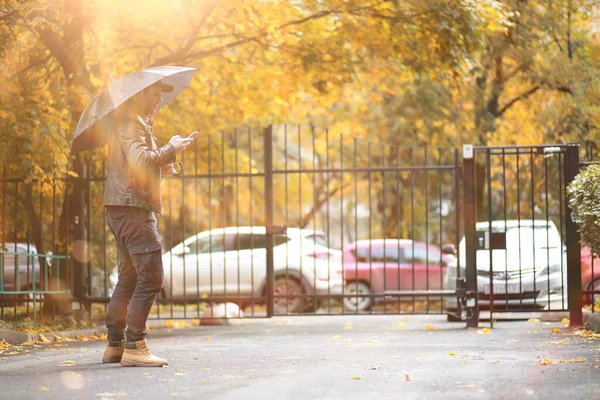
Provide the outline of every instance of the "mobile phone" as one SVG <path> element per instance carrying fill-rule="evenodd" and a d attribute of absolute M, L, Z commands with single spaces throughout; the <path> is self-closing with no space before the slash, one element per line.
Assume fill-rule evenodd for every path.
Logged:
<path fill-rule="evenodd" d="M 190 134 L 187 138 L 189 139 L 193 139 L 199 132 L 198 131 L 194 131 L 194 132 Z"/>

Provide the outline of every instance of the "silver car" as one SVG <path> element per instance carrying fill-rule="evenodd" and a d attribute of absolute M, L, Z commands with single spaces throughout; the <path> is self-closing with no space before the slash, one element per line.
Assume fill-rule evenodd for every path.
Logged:
<path fill-rule="evenodd" d="M 492 222 L 492 232 L 506 232 L 506 249 L 498 250 L 491 250 L 491 267 L 490 263 L 490 250 L 481 249 L 476 251 L 477 275 L 477 282 L 480 309 L 490 309 L 489 292 L 493 291 L 493 309 L 497 311 L 524 310 L 564 310 L 568 305 L 566 287 L 566 255 L 560 234 L 552 221 L 540 220 L 500 220 Z M 445 275 L 445 289 L 456 289 L 457 263 L 453 263 L 448 268 Z M 465 276 L 466 259 L 465 238 L 460 241 L 458 265 L 461 269 L 461 277 Z M 455 312 L 457 308 L 457 298 L 448 296 L 445 300 L 448 312 Z M 480 232 L 489 231 L 489 222 L 481 222 L 476 224 L 476 230 Z M 490 287 L 490 272 L 492 276 L 493 287 Z"/>
<path fill-rule="evenodd" d="M 0 285 L 0 291 L 12 291 L 27 290 L 32 289 L 35 275 L 35 281 L 37 290 L 41 288 L 39 257 L 27 256 L 24 254 L 37 254 L 36 246 L 32 244 L 22 243 L 5 243 L 0 245 L 0 248 L 3 252 L 20 253 L 19 255 L 10 255 L 0 253 L 0 272 L 3 285 Z M 17 270 L 18 272 L 18 288 L 17 285 Z M 48 263 L 51 258 L 46 258 Z"/>

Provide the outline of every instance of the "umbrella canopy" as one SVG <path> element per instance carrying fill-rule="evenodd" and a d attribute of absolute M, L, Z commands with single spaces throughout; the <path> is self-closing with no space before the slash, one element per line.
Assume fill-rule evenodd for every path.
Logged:
<path fill-rule="evenodd" d="M 160 81 L 165 84 L 172 86 L 173 90 L 168 93 L 162 93 L 162 101 L 158 107 L 159 110 L 172 99 L 189 86 L 192 77 L 196 69 L 187 67 L 165 66 L 158 66 L 129 74 L 113 82 L 87 105 L 80 117 L 72 142 L 72 152 L 78 152 L 92 149 L 106 144 L 110 136 L 110 129 L 112 121 L 111 113 L 129 99 L 146 88 Z"/>

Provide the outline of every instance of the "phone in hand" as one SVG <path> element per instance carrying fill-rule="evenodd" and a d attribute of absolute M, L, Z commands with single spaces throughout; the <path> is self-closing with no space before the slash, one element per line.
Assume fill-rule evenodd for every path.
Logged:
<path fill-rule="evenodd" d="M 199 132 L 198 131 L 194 131 L 194 132 L 190 134 L 187 138 L 189 139 L 193 139 Z"/>

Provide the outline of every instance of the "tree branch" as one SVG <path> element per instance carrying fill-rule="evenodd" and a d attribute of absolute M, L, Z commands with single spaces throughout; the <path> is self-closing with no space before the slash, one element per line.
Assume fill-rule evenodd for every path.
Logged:
<path fill-rule="evenodd" d="M 506 111 L 516 103 L 522 100 L 524 100 L 536 92 L 540 89 L 542 88 L 539 85 L 532 88 L 526 92 L 516 97 L 507 103 L 495 116 L 498 117 L 502 116 Z"/>

